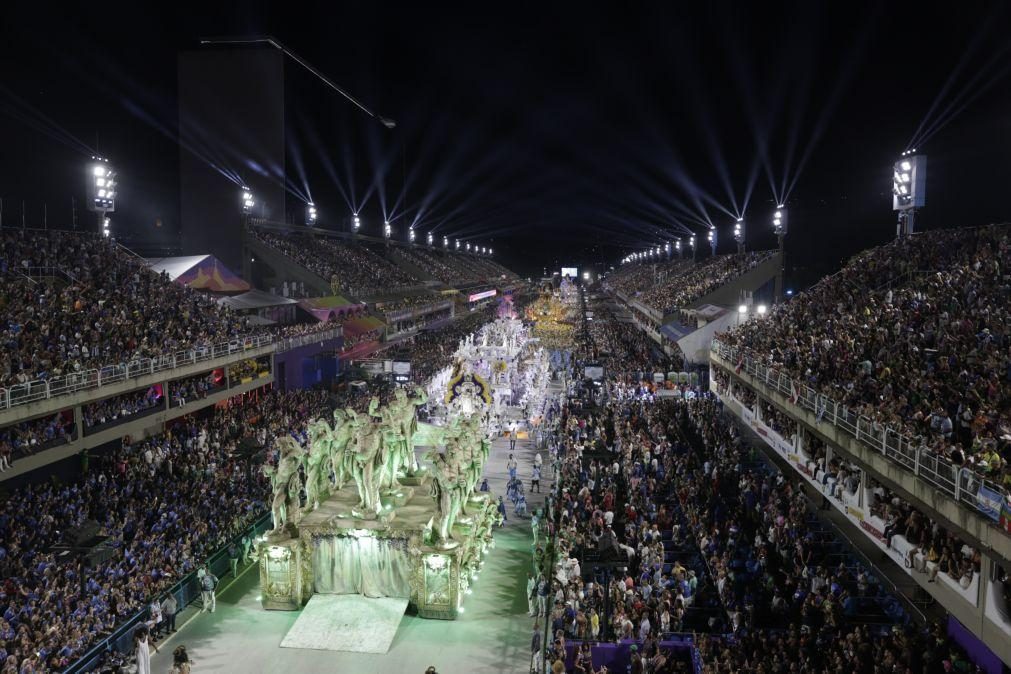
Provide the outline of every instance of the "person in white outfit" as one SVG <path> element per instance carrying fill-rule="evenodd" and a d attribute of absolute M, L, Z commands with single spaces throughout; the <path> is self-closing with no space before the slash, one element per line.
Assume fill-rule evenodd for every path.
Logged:
<path fill-rule="evenodd" d="M 151 674 L 151 656 L 150 649 L 153 644 L 149 644 L 149 632 L 147 626 L 140 626 L 134 633 L 136 662 L 137 666 L 136 674 Z M 157 653 L 157 647 L 153 648 Z"/>

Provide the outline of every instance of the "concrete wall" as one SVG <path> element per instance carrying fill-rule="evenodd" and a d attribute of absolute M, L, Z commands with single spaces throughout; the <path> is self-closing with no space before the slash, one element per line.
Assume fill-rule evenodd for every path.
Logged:
<path fill-rule="evenodd" d="M 320 296 L 328 296 L 333 294 L 328 280 L 303 267 L 287 256 L 246 233 L 243 239 L 243 276 L 256 286 L 266 288 L 272 286 L 279 289 L 284 281 L 299 281 L 305 284 L 307 290 L 315 291 Z M 256 259 L 256 263 L 251 262 L 252 257 Z"/>

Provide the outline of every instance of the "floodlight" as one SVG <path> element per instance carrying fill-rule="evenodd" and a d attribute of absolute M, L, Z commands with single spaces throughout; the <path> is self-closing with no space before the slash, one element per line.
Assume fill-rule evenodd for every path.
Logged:
<path fill-rule="evenodd" d="M 111 236 L 111 220 L 107 217 L 103 217 L 102 225 L 104 230 L 102 230 L 103 236 L 107 238 Z"/>
<path fill-rule="evenodd" d="M 318 216 L 318 212 L 313 202 L 308 202 L 306 209 L 306 216 L 305 218 L 307 226 L 311 226 L 315 225 Z"/>
<path fill-rule="evenodd" d="M 761 315 L 766 313 L 767 311 L 767 306 L 763 304 L 759 304 L 757 307 L 757 313 Z"/>
<path fill-rule="evenodd" d="M 432 232 L 428 232 L 427 237 L 427 244 L 432 247 L 434 238 Z"/>
<path fill-rule="evenodd" d="M 923 207 L 925 203 L 926 155 L 910 155 L 906 154 L 906 158 L 896 162 L 893 168 L 893 210 L 900 211 L 908 211 Z"/>
<path fill-rule="evenodd" d="M 392 233 L 392 229 L 389 221 L 384 221 L 384 227 L 383 232 L 385 238 L 389 239 Z"/>
<path fill-rule="evenodd" d="M 459 239 L 456 239 L 455 242 L 455 249 L 458 250 L 461 248 Z"/>
<path fill-rule="evenodd" d="M 489 248 L 489 255 L 493 255 L 493 249 Z"/>
<path fill-rule="evenodd" d="M 357 213 L 353 213 L 352 220 L 353 229 L 356 233 L 360 229 L 361 223 L 360 218 Z"/>
<path fill-rule="evenodd" d="M 743 304 L 739 306 L 738 310 L 740 314 L 746 314 L 748 311 L 748 306 Z"/>
<path fill-rule="evenodd" d="M 94 156 L 88 170 L 87 186 L 88 210 L 102 214 L 116 210 L 114 200 L 116 193 L 115 189 L 116 175 L 107 158 Z"/>
<path fill-rule="evenodd" d="M 774 213 L 772 222 L 774 230 L 777 236 L 782 236 L 786 234 L 788 229 L 787 225 L 788 221 L 788 215 L 785 206 L 780 205 Z"/>
<path fill-rule="evenodd" d="M 472 244 L 468 243 L 466 245 L 466 250 L 469 252 L 471 249 L 471 245 Z"/>
<path fill-rule="evenodd" d="M 443 246 L 444 248 L 448 248 L 449 244 L 448 239 L 448 237 L 444 236 L 443 239 Z"/>
<path fill-rule="evenodd" d="M 409 230 L 409 238 L 410 242 L 414 242 L 416 238 L 416 233 L 414 229 L 413 228 Z"/>
<path fill-rule="evenodd" d="M 250 214 L 255 206 L 255 201 L 253 193 L 250 188 L 243 186 L 240 193 L 240 199 L 241 209 L 243 214 Z"/>

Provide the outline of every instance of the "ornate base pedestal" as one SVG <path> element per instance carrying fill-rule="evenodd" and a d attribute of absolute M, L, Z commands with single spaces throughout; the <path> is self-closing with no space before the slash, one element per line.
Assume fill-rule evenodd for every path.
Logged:
<path fill-rule="evenodd" d="M 300 569 L 301 561 L 301 545 L 299 539 L 288 539 L 281 541 L 262 540 L 258 545 L 260 572 L 261 604 L 264 609 L 273 610 L 298 610 L 302 605 L 302 583 L 303 575 Z"/>
<path fill-rule="evenodd" d="M 314 580 L 318 571 L 313 566 L 315 539 L 330 537 L 378 538 L 402 540 L 410 566 L 409 601 L 420 617 L 438 619 L 455 619 L 463 609 L 464 598 L 477 577 L 484 556 L 492 544 L 492 530 L 498 519 L 498 513 L 492 500 L 479 495 L 468 500 L 470 524 L 454 526 L 449 544 L 444 550 L 432 538 L 432 528 L 437 512 L 425 478 L 420 478 L 415 486 L 405 486 L 393 494 L 383 495 L 384 519 L 358 519 L 350 515 L 358 501 L 357 491 L 350 486 L 332 495 L 316 509 L 303 517 L 291 539 L 260 541 L 260 579 L 263 608 L 271 610 L 299 610 L 315 592 Z"/>

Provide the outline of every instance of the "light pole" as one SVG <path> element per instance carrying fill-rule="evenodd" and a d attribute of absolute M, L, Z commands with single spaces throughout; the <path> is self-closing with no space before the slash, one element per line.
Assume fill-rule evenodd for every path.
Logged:
<path fill-rule="evenodd" d="M 110 164 L 108 158 L 93 156 L 87 170 L 87 185 L 88 209 L 97 214 L 99 228 L 105 237 L 111 236 L 110 221 L 106 214 L 115 211 L 115 197 L 118 189 L 116 172 Z"/>
<path fill-rule="evenodd" d="M 773 226 L 777 239 L 780 258 L 780 267 L 776 277 L 775 288 L 775 296 L 777 303 L 782 301 L 783 284 L 785 269 L 785 237 L 788 231 L 788 212 L 784 204 L 780 204 L 774 213 L 773 222 Z"/>
<path fill-rule="evenodd" d="M 927 155 L 915 155 L 916 148 L 903 152 L 900 158 L 893 166 L 893 210 L 898 212 L 897 237 L 910 236 L 915 230 L 915 211 L 925 205 L 925 189 L 927 162 Z"/>

